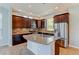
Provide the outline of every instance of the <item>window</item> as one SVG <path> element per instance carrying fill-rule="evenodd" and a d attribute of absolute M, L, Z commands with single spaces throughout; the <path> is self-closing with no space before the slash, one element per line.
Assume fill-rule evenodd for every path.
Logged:
<path fill-rule="evenodd" d="M 50 31 L 54 31 L 54 22 L 53 18 L 49 18 L 48 20 L 47 18 L 47 30 Z"/>

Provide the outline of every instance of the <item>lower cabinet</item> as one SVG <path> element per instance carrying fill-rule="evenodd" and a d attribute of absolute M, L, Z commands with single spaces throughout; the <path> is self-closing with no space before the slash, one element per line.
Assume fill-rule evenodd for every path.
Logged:
<path fill-rule="evenodd" d="M 59 55 L 60 51 L 60 47 L 64 48 L 64 40 L 60 39 L 59 39 L 55 41 L 55 55 Z"/>
<path fill-rule="evenodd" d="M 13 46 L 19 44 L 26 42 L 28 41 L 21 36 L 23 35 L 13 35 L 12 40 L 12 44 Z"/>
<path fill-rule="evenodd" d="M 28 40 L 27 43 L 27 48 L 32 51 L 35 55 L 54 55 L 54 44 L 50 44 L 52 43 L 45 45 L 46 44 L 42 44 Z"/>

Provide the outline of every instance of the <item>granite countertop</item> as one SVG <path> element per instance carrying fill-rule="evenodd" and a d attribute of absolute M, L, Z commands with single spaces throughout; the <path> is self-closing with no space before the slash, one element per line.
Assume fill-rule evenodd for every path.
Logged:
<path fill-rule="evenodd" d="M 44 28 L 42 29 L 38 29 L 37 32 L 46 33 L 50 34 L 54 34 L 54 31 L 48 31 L 48 30 Z"/>
<path fill-rule="evenodd" d="M 39 32 L 46 33 L 53 34 L 55 32 L 51 31 L 37 31 Z"/>
<path fill-rule="evenodd" d="M 17 29 L 13 29 L 12 34 L 13 35 L 21 34 L 32 33 L 32 32 L 35 33 L 33 32 L 41 33 L 54 34 L 54 31 L 49 31 L 44 28 L 42 29 L 37 29 L 25 28 L 15 28 Z"/>
<path fill-rule="evenodd" d="M 28 40 L 31 41 L 38 43 L 47 45 L 48 44 L 49 44 L 54 41 L 54 36 L 49 35 L 37 34 L 32 34 L 28 35 L 23 35 L 24 38 L 28 41 Z"/>
<path fill-rule="evenodd" d="M 23 34 L 29 34 L 33 32 L 29 32 L 30 28 L 15 28 L 17 29 L 13 29 L 12 34 L 12 35 Z"/>
<path fill-rule="evenodd" d="M 25 34 L 33 34 L 31 32 L 27 32 L 23 33 L 17 32 L 19 33 L 12 33 L 12 35 L 16 35 Z"/>

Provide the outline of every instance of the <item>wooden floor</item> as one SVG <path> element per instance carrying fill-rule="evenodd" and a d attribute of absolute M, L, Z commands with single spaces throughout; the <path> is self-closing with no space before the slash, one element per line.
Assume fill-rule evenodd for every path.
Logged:
<path fill-rule="evenodd" d="M 70 47 L 66 48 L 60 48 L 60 55 L 79 55 L 79 48 L 73 48 Z"/>

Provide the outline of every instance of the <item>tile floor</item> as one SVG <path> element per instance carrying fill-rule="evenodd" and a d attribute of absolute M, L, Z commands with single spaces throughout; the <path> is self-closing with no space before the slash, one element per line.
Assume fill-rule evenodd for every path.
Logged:
<path fill-rule="evenodd" d="M 0 55 L 34 55 L 34 53 L 32 53 L 28 48 L 27 50 L 26 43 L 22 43 L 24 44 L 21 44 L 14 46 L 11 47 L 7 46 L 0 47 Z"/>
<path fill-rule="evenodd" d="M 0 55 L 34 55 L 34 53 L 31 53 L 33 52 L 28 49 L 27 48 L 26 46 L 28 45 L 25 43 L 22 44 L 16 45 L 11 47 L 7 46 L 0 47 Z M 69 47 L 67 48 L 60 48 L 60 55 L 79 55 L 79 49 Z"/>

